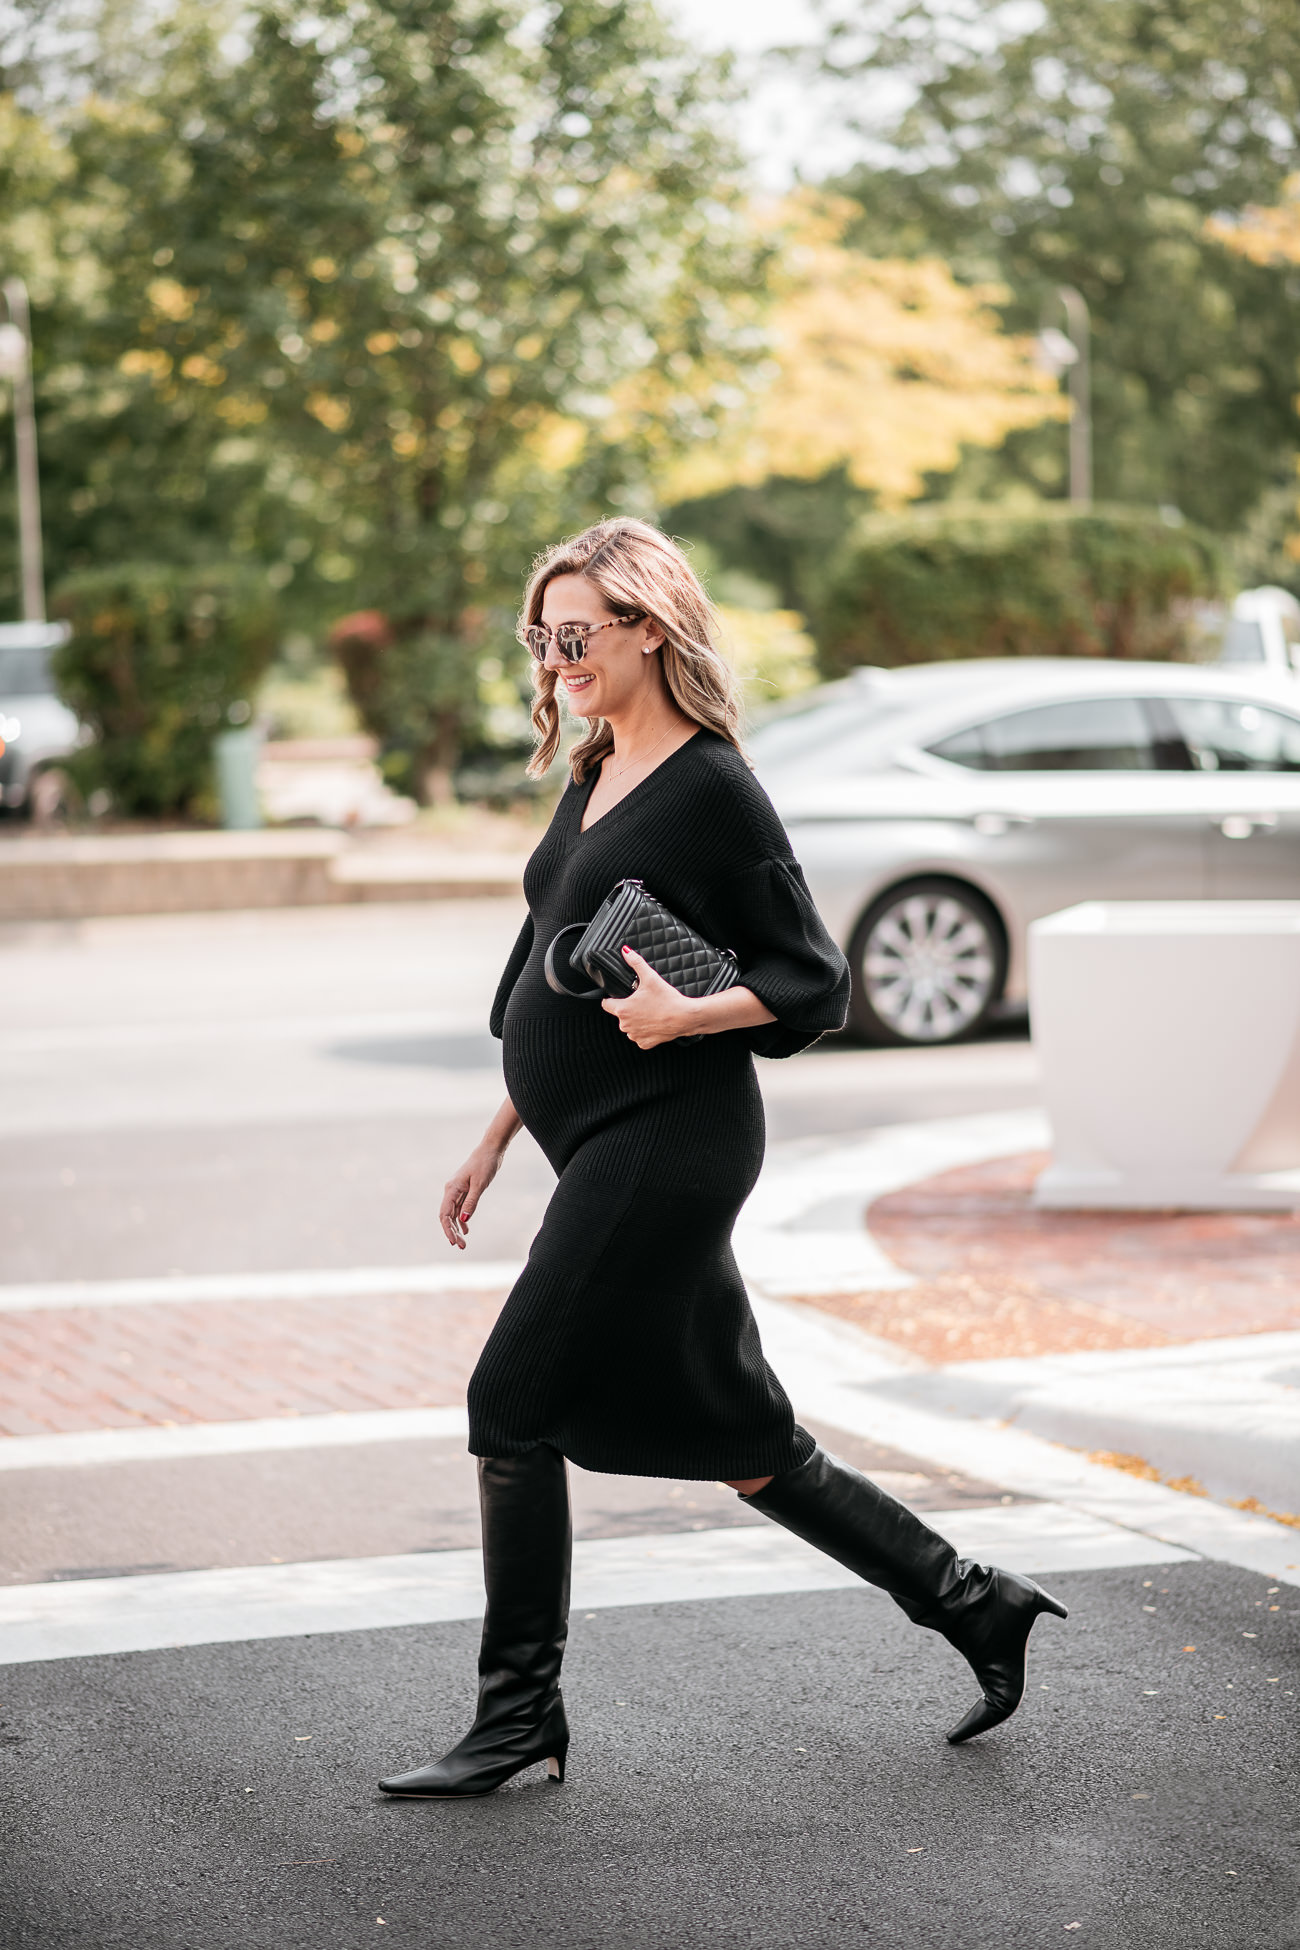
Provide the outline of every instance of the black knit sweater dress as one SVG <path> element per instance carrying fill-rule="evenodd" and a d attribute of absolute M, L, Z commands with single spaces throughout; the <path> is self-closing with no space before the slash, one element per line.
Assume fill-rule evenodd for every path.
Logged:
<path fill-rule="evenodd" d="M 580 823 L 597 775 L 567 787 L 524 876 L 530 913 L 507 964 L 492 1010 L 491 1031 L 502 1038 L 509 1099 L 557 1172 L 559 1181 L 525 1266 L 484 1349 L 469 1387 L 470 1451 L 481 1456 L 506 1456 L 545 1440 L 587 1470 L 700 1479 L 745 1478 L 778 1473 L 805 1461 L 813 1447 L 765 1359 L 729 1239 L 736 1216 L 757 1178 L 764 1151 L 764 1118 L 752 1055 L 791 1055 L 844 1023 L 849 970 L 821 922 L 778 817 L 742 758 L 724 739 L 701 729 L 583 834 Z M 714 944 L 737 952 L 743 982 L 777 1017 L 774 1023 L 641 1051 L 598 1003 L 560 997 L 545 982 L 544 951 L 559 928 L 590 919 L 617 882 L 631 876 Z"/>

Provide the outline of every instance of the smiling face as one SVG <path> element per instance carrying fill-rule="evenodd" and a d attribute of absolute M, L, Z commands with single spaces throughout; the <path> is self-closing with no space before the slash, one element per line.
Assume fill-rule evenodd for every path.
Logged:
<path fill-rule="evenodd" d="M 561 623 L 614 624 L 591 635 L 585 657 L 578 664 L 567 661 L 552 641 L 544 663 L 553 671 L 573 713 L 586 718 L 619 719 L 662 685 L 660 660 L 657 654 L 663 634 L 649 619 L 627 624 L 618 622 L 599 591 L 581 573 L 556 576 L 545 589 L 540 620 L 553 630 Z"/>

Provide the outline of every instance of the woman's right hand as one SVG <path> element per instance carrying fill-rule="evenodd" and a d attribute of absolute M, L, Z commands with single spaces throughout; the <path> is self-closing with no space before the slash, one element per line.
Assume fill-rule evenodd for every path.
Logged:
<path fill-rule="evenodd" d="M 508 1095 L 466 1163 L 446 1182 L 439 1217 L 444 1234 L 451 1245 L 463 1250 L 468 1224 L 482 1195 L 499 1171 L 506 1149 L 521 1127 L 521 1120 Z"/>
<path fill-rule="evenodd" d="M 504 1154 L 504 1147 L 498 1147 L 485 1139 L 472 1153 L 464 1165 L 446 1183 L 439 1216 L 441 1225 L 448 1243 L 464 1251 L 468 1224 L 482 1195 L 498 1173 Z"/>

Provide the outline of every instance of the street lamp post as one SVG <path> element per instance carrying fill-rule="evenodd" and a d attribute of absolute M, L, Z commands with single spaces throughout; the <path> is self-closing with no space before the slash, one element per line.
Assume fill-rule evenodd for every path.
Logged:
<path fill-rule="evenodd" d="M 1074 286 L 1058 286 L 1055 295 L 1064 309 L 1067 329 L 1066 334 L 1048 326 L 1038 333 L 1038 355 L 1047 369 L 1058 375 L 1067 373 L 1071 408 L 1068 436 L 1069 501 L 1083 508 L 1091 504 L 1093 483 L 1090 377 L 1090 313 L 1083 296 Z"/>
<path fill-rule="evenodd" d="M 8 378 L 12 383 L 15 436 L 19 543 L 23 620 L 30 622 L 45 621 L 44 580 L 34 397 L 32 374 L 30 313 L 26 286 L 19 277 L 10 277 L 0 287 L 5 309 L 5 320 L 0 325 L 0 378 Z"/>

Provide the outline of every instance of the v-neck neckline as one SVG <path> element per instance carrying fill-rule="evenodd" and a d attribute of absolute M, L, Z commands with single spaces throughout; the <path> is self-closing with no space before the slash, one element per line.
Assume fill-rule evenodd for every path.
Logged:
<path fill-rule="evenodd" d="M 699 727 L 692 735 L 659 762 L 648 774 L 588 826 L 584 827 L 583 822 L 588 804 L 603 770 L 603 764 L 595 769 L 581 794 L 578 817 L 577 838 L 588 836 L 617 813 L 685 751 L 694 745 L 703 732 L 704 727 Z"/>

